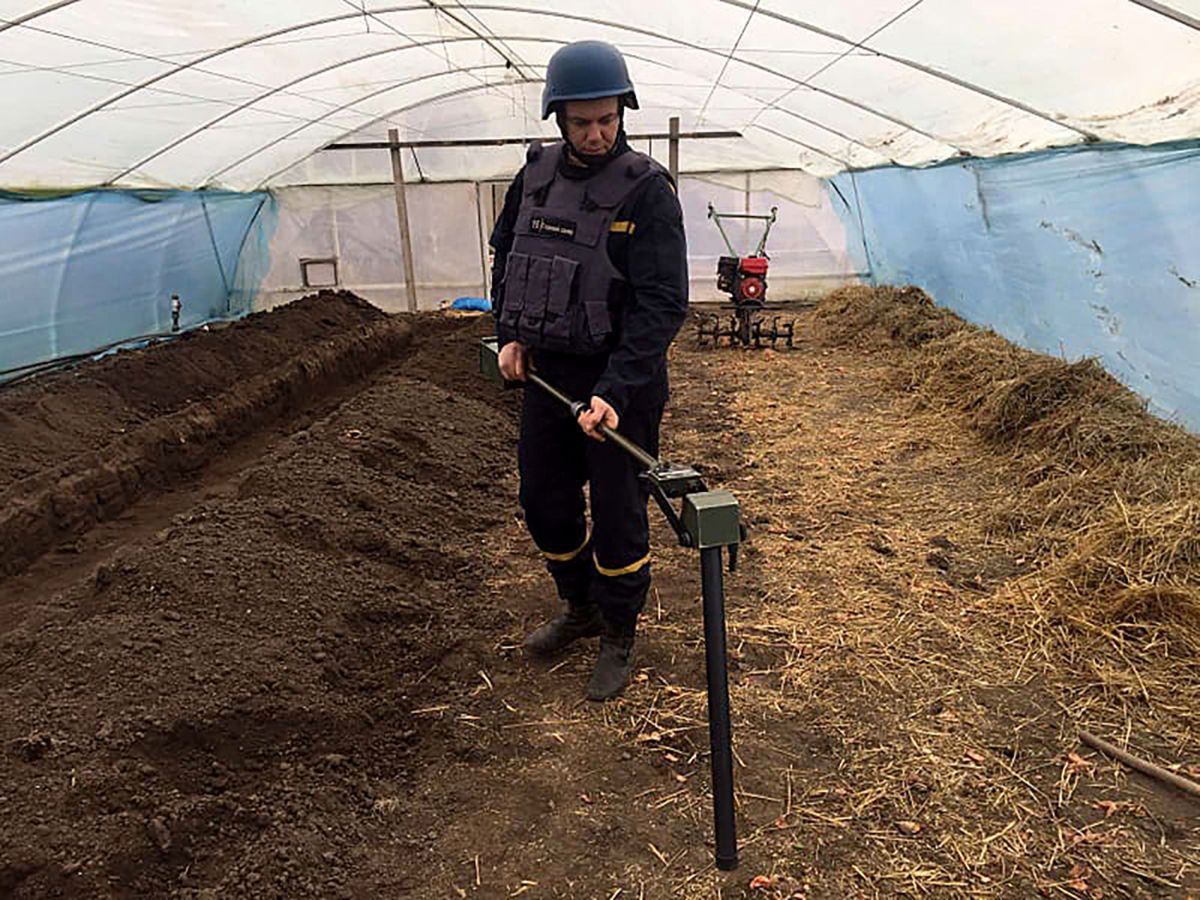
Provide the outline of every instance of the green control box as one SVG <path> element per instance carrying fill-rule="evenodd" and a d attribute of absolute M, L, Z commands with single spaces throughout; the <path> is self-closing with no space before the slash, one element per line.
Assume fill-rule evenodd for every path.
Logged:
<path fill-rule="evenodd" d="M 693 548 L 700 549 L 740 544 L 740 512 L 737 500 L 729 491 L 717 490 L 685 495 L 683 499 L 682 512 L 682 524 L 685 530 L 693 539 Z"/>
<path fill-rule="evenodd" d="M 480 339 L 480 372 L 486 379 L 500 385 L 504 380 L 501 375 L 498 360 L 498 337 L 488 337 Z"/>

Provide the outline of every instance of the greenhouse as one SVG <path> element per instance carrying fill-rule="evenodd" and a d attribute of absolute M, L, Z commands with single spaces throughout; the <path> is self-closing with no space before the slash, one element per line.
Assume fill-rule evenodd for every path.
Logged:
<path fill-rule="evenodd" d="M 1200 81 L 1200 1 L 674 0 L 159 2 L 124 0 L 0 1 L 0 727 L 0 897 L 750 897 L 1200 897 Z M 561 448 L 533 425 L 543 377 L 608 435 L 603 454 L 633 440 L 630 485 L 650 524 L 605 525 L 613 482 L 587 446 L 589 520 L 545 519 Z M 625 646 L 606 598 L 554 656 L 531 654 L 531 628 L 580 607 L 562 575 L 580 550 L 595 585 L 642 577 Z M 556 63 L 578 46 L 610 49 L 627 68 L 628 90 L 565 93 Z M 620 362 L 641 353 L 664 391 L 645 429 Z M 605 146 L 598 164 L 573 139 L 594 104 L 616 98 Z M 556 296 L 605 350 L 550 339 Z M 594 697 L 600 655 L 624 646 L 620 690 Z M 613 331 L 600 333 L 589 280 L 600 268 Z M 532 329 L 542 338 L 516 379 L 511 360 Z M 678 302 L 652 309 L 647 278 Z M 554 216 L 580 191 L 579 220 Z"/>

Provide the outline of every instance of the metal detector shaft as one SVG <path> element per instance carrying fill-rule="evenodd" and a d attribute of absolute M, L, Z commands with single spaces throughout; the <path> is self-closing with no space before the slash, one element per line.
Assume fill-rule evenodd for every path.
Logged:
<path fill-rule="evenodd" d="M 717 868 L 726 871 L 736 869 L 738 865 L 734 801 L 731 741 L 731 730 L 726 659 L 726 640 L 722 556 L 721 547 L 701 549 L 701 570 L 705 639 L 714 817 Z"/>
<path fill-rule="evenodd" d="M 605 438 L 611 440 L 649 469 L 660 465 L 659 460 L 625 437 L 607 425 L 601 424 L 598 429 Z M 572 399 L 558 390 L 539 376 L 529 372 L 526 377 L 528 381 L 539 387 L 567 406 L 576 418 L 580 413 L 589 408 L 587 404 Z"/>

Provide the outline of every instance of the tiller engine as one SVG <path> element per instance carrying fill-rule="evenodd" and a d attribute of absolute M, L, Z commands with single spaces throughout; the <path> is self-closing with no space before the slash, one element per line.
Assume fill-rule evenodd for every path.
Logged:
<path fill-rule="evenodd" d="M 698 338 L 702 344 L 710 340 L 719 345 L 724 338 L 731 347 L 736 345 L 761 347 L 768 343 L 773 346 L 782 339 L 789 348 L 793 346 L 794 324 L 791 320 L 781 324 L 779 316 L 772 316 L 768 328 L 765 316 L 769 259 L 765 251 L 766 242 L 777 215 L 777 207 L 772 207 L 769 215 L 720 213 L 709 202 L 708 217 L 714 221 L 731 255 L 719 257 L 717 272 L 717 288 L 730 295 L 732 302 L 719 307 L 727 314 L 698 313 Z M 722 225 L 722 219 L 758 220 L 766 223 L 753 255 L 739 256 Z"/>

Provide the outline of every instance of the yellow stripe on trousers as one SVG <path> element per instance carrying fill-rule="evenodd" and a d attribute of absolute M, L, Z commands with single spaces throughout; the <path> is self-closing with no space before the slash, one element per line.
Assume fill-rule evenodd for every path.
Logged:
<path fill-rule="evenodd" d="M 634 573 L 649 563 L 651 557 L 649 553 L 641 559 L 627 566 L 621 568 L 613 569 L 606 568 L 600 565 L 598 561 L 595 564 L 597 571 L 602 575 L 609 577 L 616 577 Z"/>
<path fill-rule="evenodd" d="M 565 562 L 569 561 L 577 557 L 587 545 L 590 537 L 586 535 L 582 544 L 574 550 L 566 553 L 553 553 L 543 550 L 541 551 L 546 558 L 552 561 Z"/>

